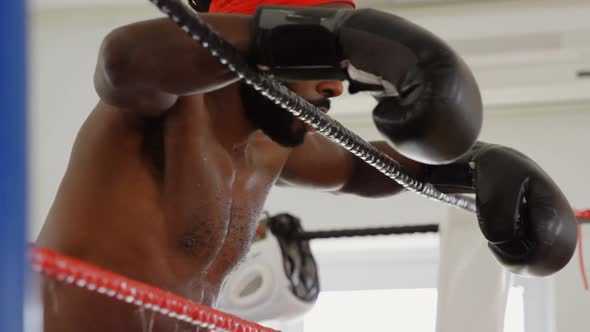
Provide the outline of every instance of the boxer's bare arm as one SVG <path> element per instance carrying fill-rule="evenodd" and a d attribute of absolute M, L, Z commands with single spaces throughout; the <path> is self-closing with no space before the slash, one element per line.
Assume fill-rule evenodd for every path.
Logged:
<path fill-rule="evenodd" d="M 180 96 L 208 92 L 235 82 L 239 79 L 223 66 L 205 50 L 167 18 L 162 18 L 135 23 L 115 29 L 106 36 L 101 46 L 94 77 L 95 88 L 102 101 L 113 106 L 146 115 L 158 115 L 172 106 Z M 247 53 L 250 44 L 252 17 L 243 15 L 226 15 L 204 14 L 202 16 L 210 25 L 241 52 Z"/>
<path fill-rule="evenodd" d="M 391 195 L 399 193 L 403 188 L 392 180 L 344 149 L 320 135 L 316 134 L 306 137 L 305 143 L 292 151 L 277 184 L 301 187 L 306 187 L 338 193 L 350 193 L 365 197 L 378 197 Z M 420 164 L 404 157 L 393 150 L 385 141 L 370 142 L 383 152 L 399 162 L 407 171 L 417 175 L 421 168 Z"/>

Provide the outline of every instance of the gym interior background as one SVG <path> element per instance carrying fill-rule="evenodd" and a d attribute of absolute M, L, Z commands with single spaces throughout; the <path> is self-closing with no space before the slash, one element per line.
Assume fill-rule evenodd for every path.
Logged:
<path fill-rule="evenodd" d="M 557 181 L 574 207 L 589 208 L 590 120 L 590 2 L 582 0 L 459 1 L 443 0 L 357 0 L 358 6 L 386 10 L 407 18 L 431 30 L 453 46 L 472 68 L 481 86 L 485 108 L 485 119 L 481 140 L 514 147 L 536 160 Z M 30 49 L 30 110 L 29 119 L 30 151 L 30 240 L 34 239 L 39 231 L 63 175 L 76 132 L 97 101 L 93 87 L 92 76 L 99 45 L 106 32 L 120 25 L 161 15 L 147 0 L 31 0 L 29 17 Z M 285 331 L 312 332 L 323 330 L 355 331 L 367 328 L 366 319 L 371 318 L 377 327 L 387 324 L 387 330 L 433 331 L 436 312 L 436 278 L 438 259 L 437 235 L 385 236 L 371 239 L 319 240 L 311 244 L 319 263 L 324 293 L 315 309 L 302 320 L 286 324 L 274 323 Z M 288 189 L 274 189 L 266 207 L 271 213 L 288 212 L 301 218 L 307 230 L 355 227 L 438 223 L 448 218 L 448 207 L 410 193 L 394 198 L 373 200 Z M 590 292 L 584 290 L 576 257 L 565 269 L 553 277 L 539 280 L 517 279 L 510 295 L 505 332 L 586 332 L 590 327 Z M 369 115 L 374 103 L 368 95 L 346 95 L 334 101 L 331 115 L 366 139 L 379 139 Z M 585 239 L 590 239 L 590 224 L 583 229 Z M 349 317 L 357 319 L 341 323 L 338 317 Z M 357 314 L 347 314 L 347 310 L 357 310 Z M 590 257 L 589 244 L 584 255 Z M 375 316 L 383 316 L 381 324 Z"/>

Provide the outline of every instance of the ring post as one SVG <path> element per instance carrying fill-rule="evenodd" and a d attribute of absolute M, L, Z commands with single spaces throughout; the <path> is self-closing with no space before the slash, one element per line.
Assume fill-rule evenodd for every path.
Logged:
<path fill-rule="evenodd" d="M 23 323 L 25 272 L 26 227 L 27 216 L 26 189 L 27 184 L 26 177 L 27 172 L 26 155 L 26 47 L 26 0 L 5 0 L 0 2 L 0 164 L 0 279 L 2 283 L 0 290 L 0 332 L 22 332 Z"/>

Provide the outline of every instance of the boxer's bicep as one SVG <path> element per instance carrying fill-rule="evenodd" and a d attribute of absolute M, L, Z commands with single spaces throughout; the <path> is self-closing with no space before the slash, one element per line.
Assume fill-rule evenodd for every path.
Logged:
<path fill-rule="evenodd" d="M 315 135 L 305 142 L 301 147 L 294 149 L 283 171 L 279 184 L 320 189 L 340 193 L 348 193 L 366 197 L 382 197 L 396 194 L 403 190 L 401 186 L 374 168 L 336 144 L 321 136 Z M 371 142 L 381 151 L 398 161 L 405 170 L 412 174 L 418 174 L 421 168 L 420 164 L 416 162 L 403 157 L 397 153 L 385 142 Z"/>
<path fill-rule="evenodd" d="M 293 149 L 282 171 L 281 176 L 277 184 L 287 186 L 304 187 L 328 191 L 338 191 L 344 186 L 350 177 L 353 170 L 353 156 L 348 152 L 339 146 L 318 134 L 313 135 L 308 135 L 302 145 Z"/>
<path fill-rule="evenodd" d="M 163 18 L 139 22 L 120 27 L 110 32 L 104 39 L 100 48 L 94 78 L 96 91 L 103 101 L 114 106 L 134 111 L 141 114 L 156 115 L 166 110 L 175 103 L 179 96 L 201 94 L 221 88 L 238 80 L 237 76 L 224 66 L 206 50 L 168 19 Z M 244 15 L 216 15 L 202 14 L 202 18 L 206 21 L 231 44 L 244 54 L 248 52 L 250 45 L 252 17 Z"/>
<path fill-rule="evenodd" d="M 359 158 L 354 156 L 354 171 L 346 184 L 341 188 L 340 192 L 345 193 L 350 193 L 365 197 L 382 197 L 394 195 L 402 191 L 403 187 L 393 180 Z M 383 141 L 375 141 L 370 143 L 386 155 L 398 162 L 405 172 L 412 175 L 419 174 L 422 170 L 421 164 L 417 162 L 404 157 L 398 153 L 387 143 Z"/>

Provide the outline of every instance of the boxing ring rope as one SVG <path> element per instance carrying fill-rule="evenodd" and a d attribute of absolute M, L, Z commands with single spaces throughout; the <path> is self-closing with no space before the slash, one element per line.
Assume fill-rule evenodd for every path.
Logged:
<path fill-rule="evenodd" d="M 583 243 L 582 228 L 582 224 L 590 224 L 590 209 L 583 211 L 576 211 L 576 216 L 578 220 L 578 257 L 580 269 L 581 276 L 584 287 L 586 291 L 590 290 L 590 287 L 586 271 L 584 255 L 583 254 Z"/>
<path fill-rule="evenodd" d="M 262 326 L 181 297 L 174 294 L 102 269 L 92 265 L 57 253 L 49 249 L 31 245 L 29 253 L 32 269 L 54 280 L 73 285 L 104 296 L 108 296 L 124 302 L 156 312 L 176 320 L 220 332 L 279 332 L 273 329 Z M 581 219 L 590 219 L 590 210 L 578 212 L 577 217 Z M 581 263 L 583 277 L 586 284 L 583 262 Z M 434 231 L 431 229 L 423 229 L 427 231 Z"/>
<path fill-rule="evenodd" d="M 179 0 L 149 0 L 154 4 L 185 32 L 187 33 L 213 56 L 245 82 L 267 98 L 291 113 L 296 117 L 315 128 L 321 134 L 341 146 L 401 185 L 405 188 L 432 199 L 465 209 L 472 212 L 476 211 L 475 202 L 472 198 L 463 196 L 443 193 L 430 184 L 424 183 L 406 173 L 397 162 L 374 147 L 333 119 L 319 110 L 313 105 L 292 92 L 286 87 L 275 80 L 251 68 L 237 50 L 214 31 L 199 16 L 193 9 L 187 7 Z"/>
<path fill-rule="evenodd" d="M 72 258 L 67 257 L 45 248 L 31 246 L 30 251 L 30 257 L 32 268 L 50 278 L 64 283 L 71 284 L 95 293 L 115 298 L 121 301 L 156 312 L 176 320 L 220 332 L 278 332 L 278 331 L 253 323 L 189 300 L 146 284 L 113 273 Z"/>
<path fill-rule="evenodd" d="M 381 235 L 396 235 L 407 234 L 430 233 L 437 233 L 439 230 L 439 225 L 435 224 L 429 224 L 425 225 L 398 226 L 388 227 L 363 228 L 353 229 L 332 230 L 312 231 L 304 231 L 293 234 L 293 239 L 308 241 L 308 240 L 321 239 L 329 239 L 347 237 L 345 238 L 354 237 L 374 236 Z"/>
<path fill-rule="evenodd" d="M 584 222 L 582 221 L 590 222 L 590 209 L 582 211 L 577 211 L 576 209 L 576 219 L 577 217 L 580 221 L 581 219 L 583 224 Z"/>

